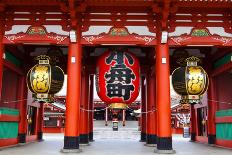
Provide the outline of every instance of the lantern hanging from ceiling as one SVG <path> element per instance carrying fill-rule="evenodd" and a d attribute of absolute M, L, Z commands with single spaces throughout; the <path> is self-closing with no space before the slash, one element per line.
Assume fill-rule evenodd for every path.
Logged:
<path fill-rule="evenodd" d="M 132 54 L 128 52 L 122 51 L 108 51 L 101 55 L 97 61 L 96 78 L 96 87 L 98 95 L 102 101 L 103 101 L 108 104 L 110 104 L 110 107 L 116 109 L 123 109 L 127 107 L 127 104 L 129 104 L 136 100 L 137 97 L 139 93 L 140 73 L 140 68 L 138 59 Z"/>
<path fill-rule="evenodd" d="M 193 104 L 200 103 L 200 100 L 205 92 L 207 91 L 208 85 L 208 76 L 204 69 L 200 66 L 199 67 L 197 63 L 201 60 L 198 58 L 193 56 L 186 59 L 187 64 L 188 65 L 184 67 L 180 67 L 174 70 L 172 74 L 172 85 L 174 89 L 177 94 L 181 95 L 181 98 L 180 103 L 188 103 Z"/>
<path fill-rule="evenodd" d="M 37 59 L 39 63 L 32 67 L 29 71 L 27 75 L 27 85 L 29 89 L 33 94 L 33 98 L 34 97 L 39 101 L 52 101 L 53 96 L 60 91 L 63 86 L 64 78 L 64 74 L 63 70 L 59 67 L 54 65 L 55 64 L 51 64 L 50 57 L 45 55 L 41 55 L 36 58 Z"/>

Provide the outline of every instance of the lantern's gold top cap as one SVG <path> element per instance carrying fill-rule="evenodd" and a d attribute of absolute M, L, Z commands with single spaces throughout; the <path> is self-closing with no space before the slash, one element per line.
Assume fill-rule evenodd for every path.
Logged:
<path fill-rule="evenodd" d="M 199 62 L 200 60 L 198 57 L 192 56 L 188 58 L 187 57 L 186 62 Z"/>
<path fill-rule="evenodd" d="M 38 56 L 34 59 L 40 62 L 38 63 L 40 64 L 49 64 L 50 57 L 46 55 L 41 55 L 39 56 Z"/>
<path fill-rule="evenodd" d="M 35 60 L 39 60 L 37 61 L 42 60 L 50 60 L 50 57 L 46 55 L 40 55 L 36 57 Z"/>
<path fill-rule="evenodd" d="M 185 60 L 187 62 L 187 66 L 197 66 L 197 63 L 201 61 L 200 60 L 198 57 L 192 56 L 188 58 Z"/>

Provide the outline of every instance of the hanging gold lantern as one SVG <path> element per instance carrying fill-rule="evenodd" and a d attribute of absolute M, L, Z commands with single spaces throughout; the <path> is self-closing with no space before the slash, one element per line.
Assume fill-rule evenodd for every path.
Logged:
<path fill-rule="evenodd" d="M 51 65 L 50 61 L 50 57 L 45 55 L 41 55 L 36 58 L 37 61 L 38 59 L 39 63 L 30 69 L 27 75 L 27 85 L 29 89 L 33 94 L 34 97 L 39 101 L 51 101 L 54 95 L 55 94 L 59 92 L 63 86 L 64 78 L 64 74 L 63 70 L 59 67 L 57 66 Z"/>
<path fill-rule="evenodd" d="M 201 60 L 198 58 L 193 56 L 186 59 L 187 64 L 188 65 L 184 67 L 180 67 L 174 70 L 172 74 L 172 84 L 174 89 L 177 94 L 181 95 L 181 98 L 180 103 L 188 103 L 193 104 L 200 103 L 200 100 L 205 92 L 207 91 L 208 85 L 208 76 L 204 69 L 200 66 L 197 65 L 197 63 Z"/>

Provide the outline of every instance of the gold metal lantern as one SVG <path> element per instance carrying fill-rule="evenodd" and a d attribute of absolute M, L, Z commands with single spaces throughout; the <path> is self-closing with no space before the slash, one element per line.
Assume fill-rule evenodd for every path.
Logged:
<path fill-rule="evenodd" d="M 63 86 L 64 78 L 64 74 L 63 70 L 59 67 L 54 65 L 51 65 L 50 61 L 50 57 L 45 55 L 41 55 L 36 58 L 37 59 L 39 63 L 32 67 L 29 71 L 27 75 L 27 85 L 29 89 L 33 94 L 34 97 L 39 101 L 51 101 L 54 95 L 55 94 L 59 92 Z"/>
<path fill-rule="evenodd" d="M 187 64 L 188 65 L 184 67 L 180 67 L 174 70 L 172 74 L 172 84 L 174 89 L 177 94 L 181 95 L 181 98 L 180 103 L 188 103 L 193 104 L 200 103 L 200 100 L 205 92 L 207 91 L 208 85 L 208 76 L 204 69 L 200 66 L 199 67 L 197 63 L 201 60 L 198 58 L 193 56 L 186 59 Z"/>

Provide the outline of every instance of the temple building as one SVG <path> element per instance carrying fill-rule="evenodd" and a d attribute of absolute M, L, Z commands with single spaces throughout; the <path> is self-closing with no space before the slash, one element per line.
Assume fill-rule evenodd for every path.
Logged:
<path fill-rule="evenodd" d="M 232 0 L 226 0 L 48 0 L 0 0 L 0 126 L 0 148 L 42 140 L 44 132 L 64 132 L 64 142 L 62 148 L 62 152 L 79 151 L 79 144 L 87 144 L 94 139 L 93 120 L 99 118 L 104 119 L 107 114 L 107 121 L 116 120 L 119 114 L 121 120 L 139 120 L 142 142 L 157 145 L 155 152 L 160 153 L 174 153 L 175 149 L 172 142 L 172 133 L 182 133 L 179 128 L 186 126 L 190 127 L 190 133 L 191 141 L 204 143 L 232 149 L 232 27 Z M 67 92 L 65 96 L 55 96 L 53 101 L 38 101 L 28 89 L 34 86 L 26 81 L 32 80 L 27 75 L 38 62 L 36 58 L 42 55 L 51 57 L 49 61 L 59 67 L 67 76 Z M 186 81 L 186 86 L 177 89 L 200 89 L 201 76 L 204 72 L 204 89 L 196 95 L 186 94 L 179 99 L 172 98 L 170 89 L 172 74 L 177 69 L 186 65 L 186 59 L 193 56 L 198 60 L 198 66 L 202 67 L 205 72 L 200 69 L 193 71 L 191 87 Z M 141 109 L 140 117 L 131 117 L 131 112 Z M 186 76 L 180 75 L 176 80 L 182 80 L 191 74 L 191 69 L 188 74 L 186 68 Z M 99 94 L 100 100 L 94 100 L 94 88 Z M 54 87 L 59 85 L 59 78 L 50 80 L 55 83 Z M 33 76 L 42 82 L 45 77 Z M 104 109 L 103 114 L 96 111 Z M 47 65 L 47 61 L 39 61 Z M 140 92 L 140 100 L 136 99 Z M 192 63 L 190 67 L 196 65 Z M 185 119 L 184 123 L 181 119 Z"/>

